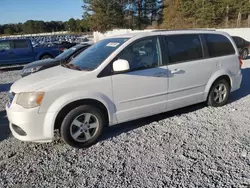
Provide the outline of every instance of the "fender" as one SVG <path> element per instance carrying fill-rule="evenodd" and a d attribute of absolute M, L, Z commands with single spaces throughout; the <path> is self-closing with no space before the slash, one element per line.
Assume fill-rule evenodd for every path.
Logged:
<path fill-rule="evenodd" d="M 87 99 L 91 99 L 96 100 L 102 103 L 106 108 L 108 112 L 108 115 L 110 124 L 113 124 L 118 121 L 115 115 L 116 109 L 114 104 L 110 98 L 98 92 L 85 92 L 87 91 L 82 92 L 76 91 L 74 91 L 61 96 L 57 99 L 57 100 L 53 102 L 51 106 L 49 106 L 48 110 L 47 110 L 44 122 L 44 133 L 49 136 L 47 137 L 53 138 L 55 120 L 58 114 L 62 108 L 71 103 L 80 100 Z"/>
<path fill-rule="evenodd" d="M 228 76 L 230 80 L 230 86 L 232 83 L 232 78 L 231 80 L 232 73 L 230 71 L 223 69 L 221 69 L 219 70 L 212 75 L 207 83 L 206 88 L 205 86 L 204 98 L 204 102 L 207 99 L 209 91 L 210 91 L 210 89 L 215 81 L 217 79 L 222 76 Z"/>

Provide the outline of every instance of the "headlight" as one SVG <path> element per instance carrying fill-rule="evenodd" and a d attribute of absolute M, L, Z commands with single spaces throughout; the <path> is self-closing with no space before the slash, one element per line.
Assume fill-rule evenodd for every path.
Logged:
<path fill-rule="evenodd" d="M 25 73 L 32 73 L 36 72 L 42 68 L 42 66 L 35 66 L 37 67 L 28 68 L 24 68 L 22 72 Z"/>
<path fill-rule="evenodd" d="M 43 98 L 45 93 L 43 92 L 23 92 L 18 94 L 16 103 L 25 108 L 33 108 L 41 105 Z"/>

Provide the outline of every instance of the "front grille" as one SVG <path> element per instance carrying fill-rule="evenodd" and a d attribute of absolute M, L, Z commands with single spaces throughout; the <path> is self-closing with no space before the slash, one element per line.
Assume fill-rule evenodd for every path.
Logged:
<path fill-rule="evenodd" d="M 15 93 L 10 91 L 9 90 L 8 97 L 8 105 L 10 108 L 10 104 L 11 105 L 13 100 L 15 96 Z"/>

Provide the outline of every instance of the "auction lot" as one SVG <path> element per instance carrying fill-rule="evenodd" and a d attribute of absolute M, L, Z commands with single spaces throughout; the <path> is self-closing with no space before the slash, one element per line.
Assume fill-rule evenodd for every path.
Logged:
<path fill-rule="evenodd" d="M 174 111 L 111 127 L 97 144 L 85 150 L 74 149 L 66 145 L 58 138 L 52 143 L 41 144 L 19 141 L 12 136 L 8 127 L 8 121 L 4 110 L 7 99 L 6 94 L 11 84 L 20 77 L 20 70 L 8 69 L 0 73 L 0 187 L 16 187 L 20 188 L 35 187 L 152 187 L 219 187 L 246 187 L 250 186 L 250 85 L 250 59 L 243 62 L 243 80 L 240 90 L 232 93 L 229 104 L 220 108 L 213 108 L 200 104 Z"/>

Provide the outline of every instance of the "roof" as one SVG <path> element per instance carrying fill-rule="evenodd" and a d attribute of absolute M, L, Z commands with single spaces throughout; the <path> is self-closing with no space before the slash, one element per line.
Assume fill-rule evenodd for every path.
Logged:
<path fill-rule="evenodd" d="M 214 33 L 227 34 L 224 32 L 214 30 L 204 29 L 184 29 L 182 30 L 160 30 L 146 31 L 136 32 L 132 33 L 124 34 L 109 36 L 106 38 L 129 38 L 138 37 L 138 38 L 147 36 L 164 35 L 184 34 L 195 34 L 210 33 Z"/>

